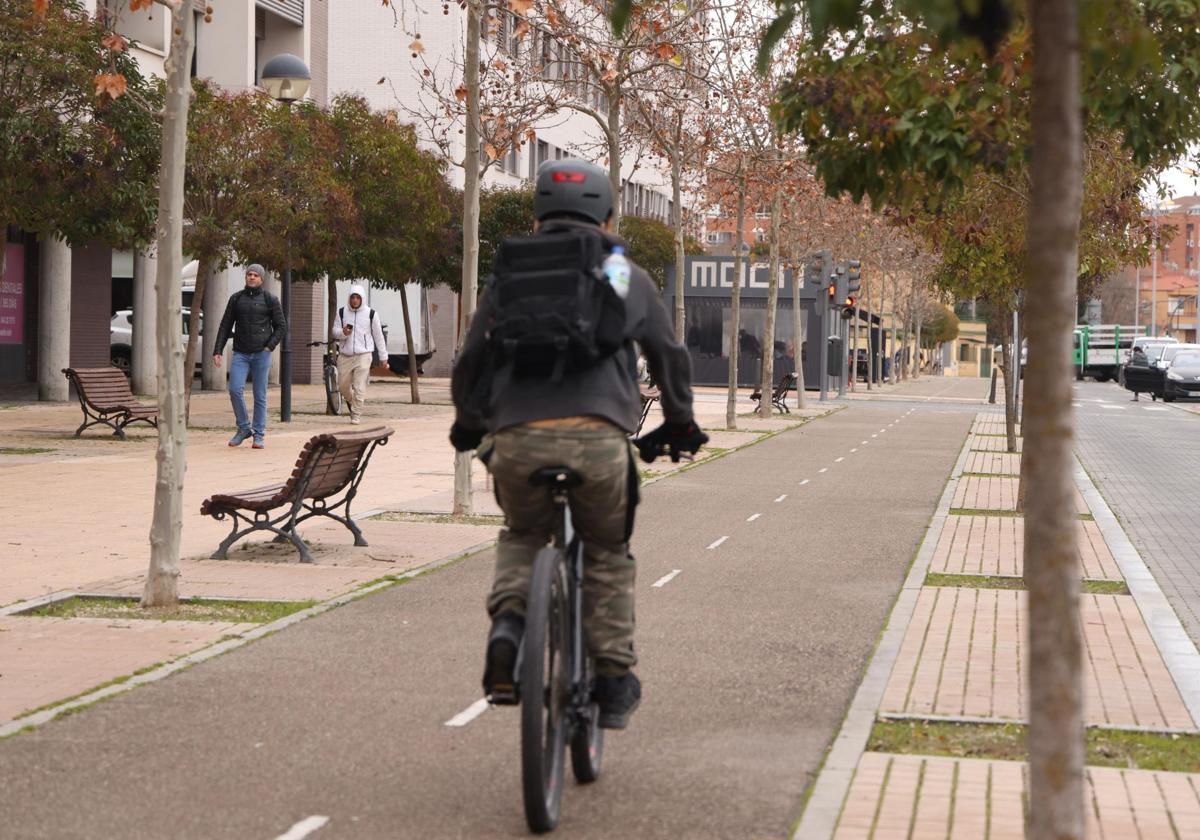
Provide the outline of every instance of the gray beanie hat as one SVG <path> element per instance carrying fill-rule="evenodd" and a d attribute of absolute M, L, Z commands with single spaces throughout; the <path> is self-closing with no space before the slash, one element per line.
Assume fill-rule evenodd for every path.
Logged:
<path fill-rule="evenodd" d="M 244 273 L 255 273 L 265 280 L 267 275 L 265 270 L 261 264 L 254 263 L 247 266 Z"/>

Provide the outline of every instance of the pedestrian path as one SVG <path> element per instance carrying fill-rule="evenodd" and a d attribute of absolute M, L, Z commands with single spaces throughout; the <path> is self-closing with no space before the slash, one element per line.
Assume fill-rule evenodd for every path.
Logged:
<path fill-rule="evenodd" d="M 1008 452 L 1001 414 L 981 413 L 975 422 L 876 656 L 794 836 L 806 840 L 879 840 L 916 837 L 1023 838 L 1027 800 L 1025 764 L 1010 759 L 1023 753 L 1023 728 L 1028 720 L 1027 594 L 1022 581 L 1024 522 L 1016 508 L 1021 456 Z M 1084 659 L 1084 718 L 1090 732 L 1168 740 L 1200 737 L 1194 700 L 1200 676 L 1200 655 L 1181 633 L 1163 633 L 1162 596 L 1121 532 L 1086 474 L 1079 470 L 1076 498 Z M 1089 837 L 1200 838 L 1200 775 L 1132 763 L 1127 767 L 1087 767 Z M 887 732 L 914 733 L 938 726 L 936 737 L 891 738 Z M 1094 516 L 1085 499 L 1092 499 L 1104 516 Z"/>

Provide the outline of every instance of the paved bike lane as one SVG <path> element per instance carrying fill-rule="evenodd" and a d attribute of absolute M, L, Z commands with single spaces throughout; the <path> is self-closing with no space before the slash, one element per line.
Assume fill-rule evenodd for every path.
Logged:
<path fill-rule="evenodd" d="M 647 697 L 628 732 L 610 734 L 602 779 L 586 789 L 568 783 L 560 832 L 575 837 L 783 837 L 798 812 L 801 796 L 844 712 L 971 421 L 969 415 L 919 408 L 855 405 L 840 413 L 647 487 L 634 548 L 639 558 L 638 647 Z M 315 618 L 235 652 L 0 744 L 0 833 L 7 837 L 275 838 L 310 816 L 330 818 L 314 838 L 526 836 L 520 801 L 517 716 L 513 710 L 489 710 L 460 728 L 444 724 L 475 702 L 485 621 L 481 606 L 490 578 L 490 554 L 484 554 Z"/>

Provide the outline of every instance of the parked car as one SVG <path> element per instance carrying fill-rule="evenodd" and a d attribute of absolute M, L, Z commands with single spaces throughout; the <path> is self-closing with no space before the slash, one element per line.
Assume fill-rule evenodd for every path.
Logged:
<path fill-rule="evenodd" d="M 1200 346 L 1188 345 L 1176 354 L 1165 373 L 1163 397 L 1164 401 L 1171 402 L 1178 398 L 1200 397 Z"/>
<path fill-rule="evenodd" d="M 112 317 L 110 324 L 110 361 L 112 365 L 124 371 L 128 376 L 131 372 L 132 342 L 132 309 L 118 310 Z M 182 311 L 182 325 L 181 332 L 183 344 L 186 350 L 188 339 L 188 329 L 190 314 L 190 309 L 186 307 Z M 198 357 L 196 366 L 199 368 L 201 361 Z M 201 331 L 203 328 L 203 315 L 201 315 Z"/>

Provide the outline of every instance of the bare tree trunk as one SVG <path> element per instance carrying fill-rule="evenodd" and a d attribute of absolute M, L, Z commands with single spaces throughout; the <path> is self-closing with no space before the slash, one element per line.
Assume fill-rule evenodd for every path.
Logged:
<path fill-rule="evenodd" d="M 922 318 L 918 316 L 915 326 L 915 349 L 914 372 L 914 378 L 919 378 L 921 371 L 922 364 L 921 359 L 923 351 L 921 342 L 922 322 Z"/>
<path fill-rule="evenodd" d="M 476 306 L 478 269 L 480 195 L 480 114 L 479 110 L 480 88 L 479 76 L 480 34 L 484 0 L 466 0 L 467 26 L 465 53 L 464 83 L 467 90 L 465 132 L 462 289 L 459 334 L 459 350 L 465 341 Z M 454 516 L 470 516 L 473 512 L 472 483 L 472 452 L 456 452 L 453 507 L 452 511 Z"/>
<path fill-rule="evenodd" d="M 731 316 L 729 356 L 729 375 L 726 412 L 726 428 L 732 430 L 737 428 L 736 404 L 738 383 L 738 366 L 740 347 L 740 312 L 742 277 L 744 258 L 741 232 L 744 226 L 746 185 L 745 180 L 745 155 L 739 162 L 739 172 L 736 219 L 737 228 L 734 239 L 734 277 L 731 301 Z"/>
<path fill-rule="evenodd" d="M 675 328 L 677 341 L 686 347 L 685 324 L 685 290 L 684 277 L 685 249 L 683 215 L 681 199 L 682 164 L 680 147 L 681 141 L 681 128 L 676 134 L 671 156 L 671 172 L 673 203 L 673 219 L 675 247 Z"/>
<path fill-rule="evenodd" d="M 608 106 L 606 136 L 609 159 L 609 172 L 610 186 L 614 200 L 612 227 L 614 233 L 618 232 L 622 213 L 622 204 L 623 196 L 621 188 L 620 117 L 621 93 L 619 89 L 610 95 Z"/>
<path fill-rule="evenodd" d="M 405 282 L 399 284 L 403 314 L 403 320 L 406 340 L 407 344 L 408 368 L 410 383 L 411 404 L 420 404 L 417 364 L 412 327 L 408 306 L 408 301 Z"/>
<path fill-rule="evenodd" d="M 898 346 L 898 322 L 899 316 L 897 304 L 899 292 L 899 281 L 893 276 L 892 287 L 892 313 L 892 338 L 890 350 L 892 357 L 892 363 L 890 367 L 890 380 L 893 385 L 897 383 L 900 375 L 899 369 L 903 362 L 903 354 Z"/>
<path fill-rule="evenodd" d="M 188 320 L 188 338 L 184 361 L 183 375 L 185 411 L 185 425 L 190 417 L 190 399 L 193 389 L 195 365 L 202 348 L 202 339 L 200 329 L 202 305 L 209 285 L 209 277 L 214 262 L 210 255 L 201 255 L 198 260 L 193 301 Z"/>
<path fill-rule="evenodd" d="M 326 282 L 326 289 L 327 325 L 325 340 L 328 344 L 331 336 L 331 332 L 337 317 L 337 289 L 336 285 L 337 281 L 331 277 L 327 277 Z"/>
<path fill-rule="evenodd" d="M 867 284 L 864 289 L 864 302 L 866 303 L 867 321 L 866 331 L 867 335 L 867 354 L 868 366 L 866 386 L 868 391 L 871 391 L 875 380 L 877 357 L 876 337 L 872 317 L 873 310 L 870 294 L 871 284 Z"/>
<path fill-rule="evenodd" d="M 1029 348 L 1023 424 L 1028 480 L 1023 567 L 1029 602 L 1028 641 L 1030 654 L 1029 807 L 1027 835 L 1032 840 L 1082 840 L 1085 834 L 1082 645 L 1079 610 L 1080 572 L 1077 553 L 1072 452 L 1073 431 L 1071 345 L 1075 313 L 1078 235 L 1083 185 L 1078 0 L 1035 0 L 1030 5 L 1033 50 L 1031 199 L 1028 222 L 1027 288 L 1038 290 L 1038 305 L 1026 307 L 1024 330 Z M 1020 370 L 1020 348 L 1016 348 L 1014 368 Z"/>
<path fill-rule="evenodd" d="M 775 327 L 778 304 L 780 260 L 779 235 L 782 206 L 782 191 L 776 191 L 771 208 L 771 238 L 769 256 L 769 274 L 767 307 L 762 346 L 763 357 L 761 383 L 761 396 L 758 409 L 759 416 L 767 419 L 771 416 L 773 407 L 771 397 L 774 387 L 774 372 L 773 368 L 775 337 Z"/>
<path fill-rule="evenodd" d="M 794 360 L 796 379 L 796 390 L 797 408 L 802 409 L 806 407 L 805 393 L 805 380 L 803 363 L 804 333 L 804 321 L 801 303 L 801 287 L 804 272 L 802 266 L 797 266 L 792 268 L 793 278 L 793 306 Z"/>
<path fill-rule="evenodd" d="M 851 348 L 849 371 L 848 377 L 850 390 L 855 390 L 857 375 L 857 361 L 858 357 L 857 352 L 858 348 L 860 327 L 859 308 L 856 303 L 853 312 Z"/>
<path fill-rule="evenodd" d="M 182 233 L 187 123 L 190 92 L 189 74 L 193 41 L 193 16 L 190 2 L 174 0 L 170 4 L 172 37 L 165 67 L 167 76 L 162 129 L 162 150 L 159 181 L 160 190 L 157 226 L 157 338 L 159 357 L 157 377 L 159 415 L 155 493 L 150 538 L 150 561 L 141 604 L 145 606 L 169 606 L 178 603 L 178 582 L 182 516 L 182 500 L 187 436 L 180 328 L 181 301 Z"/>

